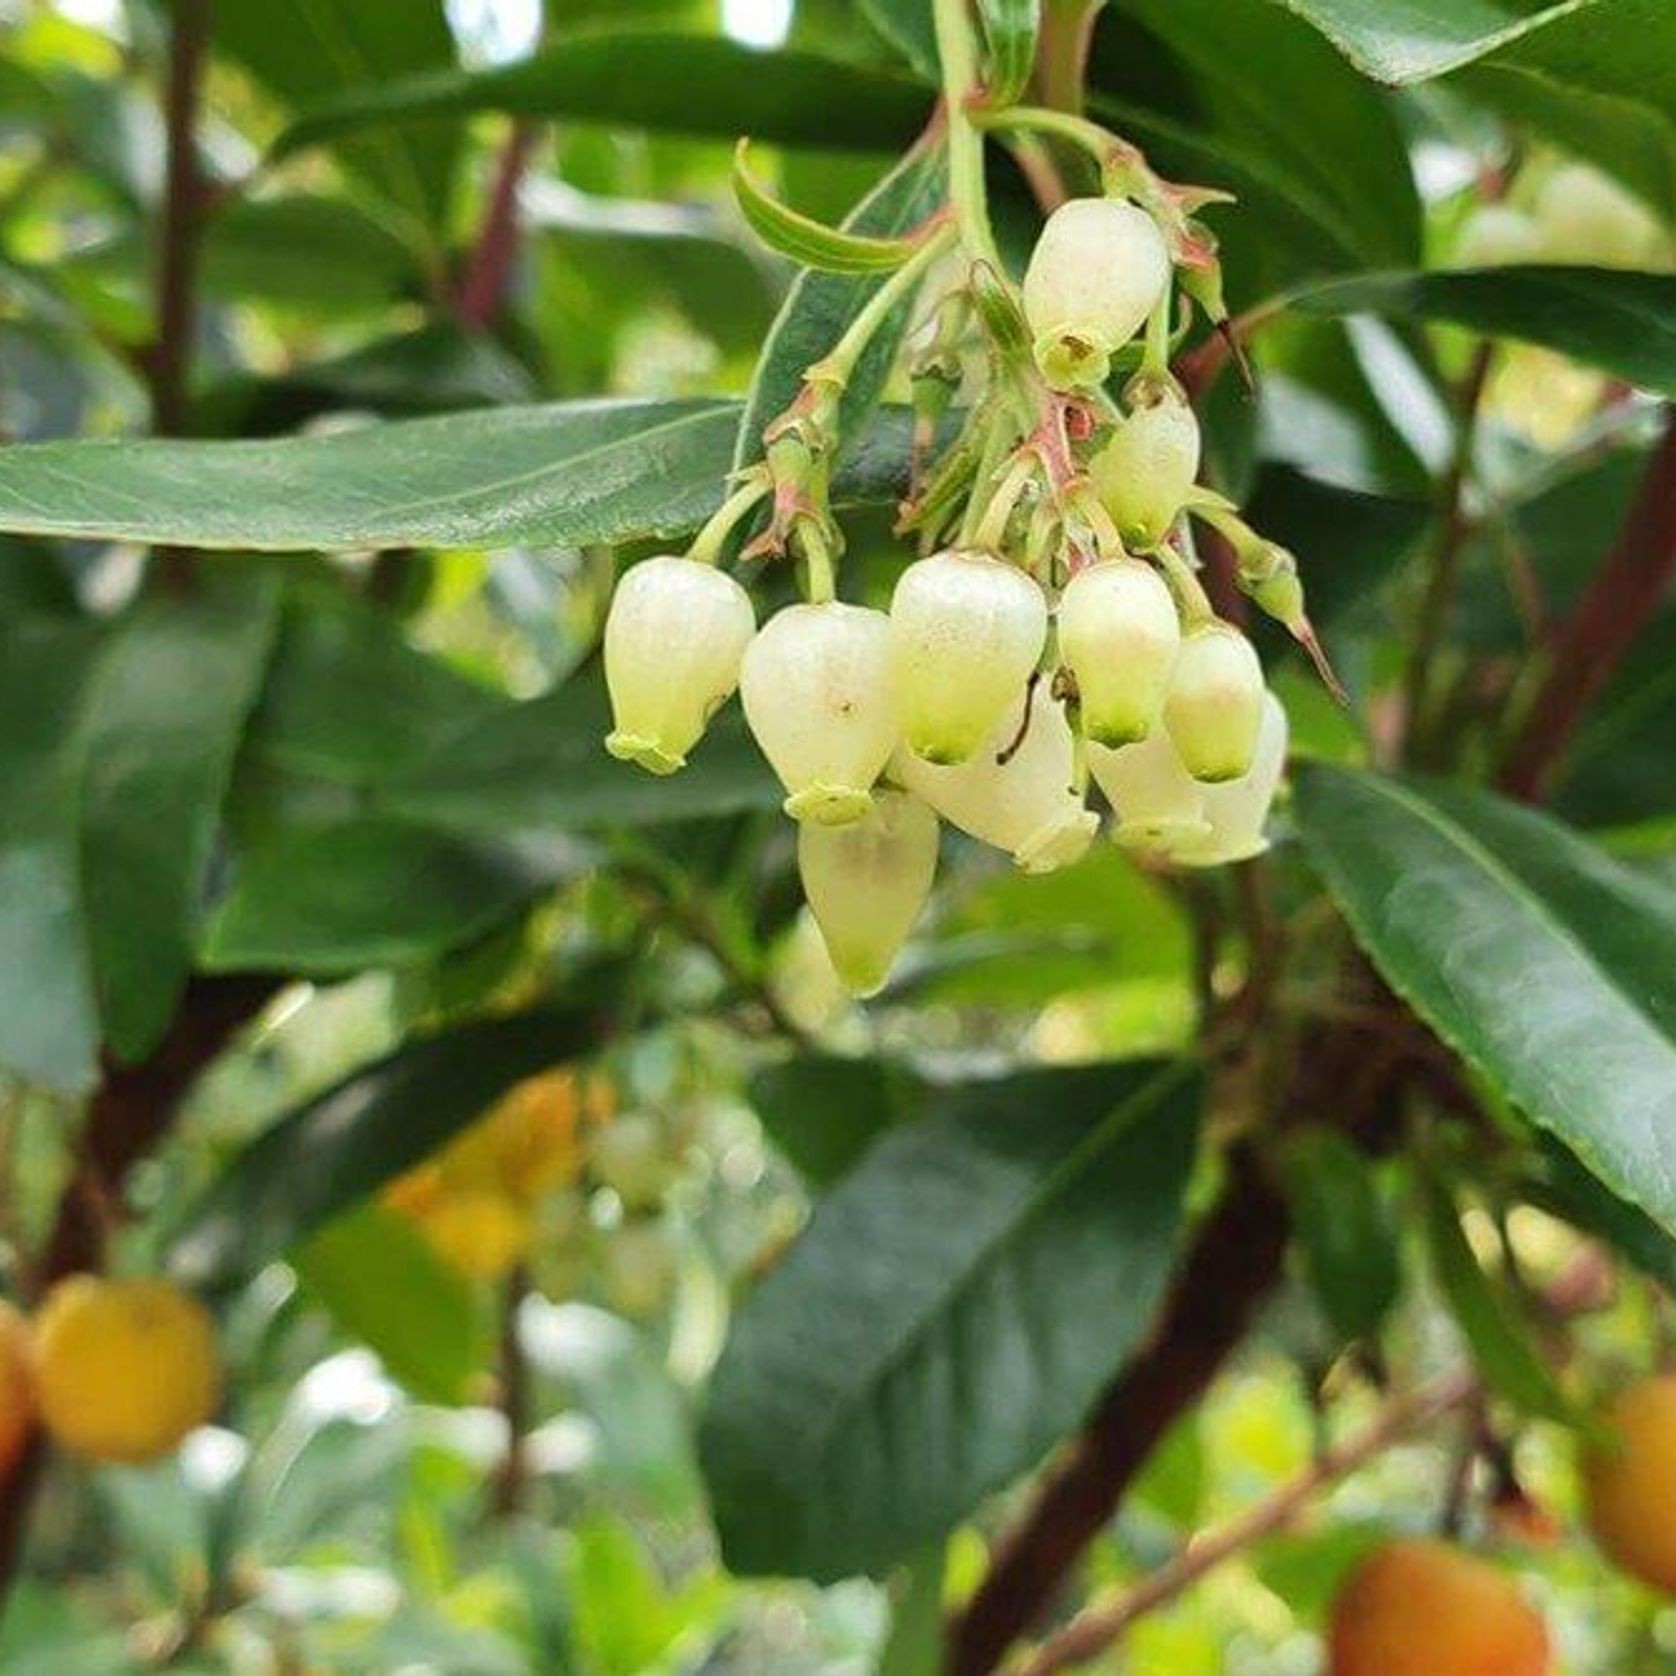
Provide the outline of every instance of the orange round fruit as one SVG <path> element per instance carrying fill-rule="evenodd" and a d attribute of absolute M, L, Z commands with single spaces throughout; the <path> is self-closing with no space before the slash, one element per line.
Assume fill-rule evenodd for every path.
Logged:
<path fill-rule="evenodd" d="M 56 1443 L 95 1461 L 138 1463 L 164 1456 L 214 1413 L 221 1384 L 213 1322 L 201 1302 L 165 1281 L 77 1275 L 54 1286 L 33 1324 L 34 1367 L 41 1419 Z"/>
<path fill-rule="evenodd" d="M 1544 1621 L 1504 1571 L 1447 1543 L 1433 1540 L 1394 1540 L 1377 1549 L 1357 1566 L 1336 1598 L 1331 1616 L 1329 1676 L 1552 1676 L 1552 1649 Z"/>
<path fill-rule="evenodd" d="M 29 1331 L 23 1317 L 8 1303 L 0 1302 L 0 1480 L 9 1475 L 27 1445 L 37 1415 Z"/>
<path fill-rule="evenodd" d="M 1590 1446 L 1582 1459 L 1588 1523 L 1598 1545 L 1620 1569 L 1664 1592 L 1676 1594 L 1676 1447 L 1676 1376 L 1666 1375 L 1643 1379 L 1621 1392 L 1601 1417 L 1613 1438 Z"/>
<path fill-rule="evenodd" d="M 529 1251 L 533 1237 L 533 1221 L 528 1207 L 505 1193 L 486 1189 L 463 1188 L 447 1190 L 417 1218 L 425 1238 L 441 1256 L 472 1278 L 490 1281 L 504 1277 Z"/>

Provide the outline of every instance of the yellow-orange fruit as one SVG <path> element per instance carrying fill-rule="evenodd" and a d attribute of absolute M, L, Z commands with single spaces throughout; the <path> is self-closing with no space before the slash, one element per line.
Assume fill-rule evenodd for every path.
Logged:
<path fill-rule="evenodd" d="M 416 1218 L 419 1228 L 435 1250 L 448 1261 L 475 1279 L 490 1280 L 502 1278 L 530 1249 L 534 1226 L 528 1206 L 506 1194 L 486 1189 L 447 1189 Z"/>
<path fill-rule="evenodd" d="M 1609 1406 L 1602 1420 L 1614 1437 L 1590 1447 L 1582 1460 L 1588 1523 L 1599 1546 L 1621 1569 L 1664 1592 L 1676 1594 L 1676 1417 L 1676 1375 L 1648 1378 L 1626 1388 Z"/>
<path fill-rule="evenodd" d="M 1329 1676 L 1552 1676 L 1552 1649 L 1543 1619 L 1523 1597 L 1515 1582 L 1499 1568 L 1441 1541 L 1397 1539 L 1375 1550 L 1355 1569 L 1334 1602 L 1330 1633 Z"/>
<path fill-rule="evenodd" d="M 41 1420 L 57 1443 L 92 1460 L 137 1463 L 164 1456 L 214 1413 L 221 1385 L 213 1321 L 198 1300 L 161 1279 L 123 1280 L 81 1274 L 54 1286 L 34 1320 L 34 1365 Z"/>
<path fill-rule="evenodd" d="M 36 1403 L 29 1331 L 21 1315 L 9 1304 L 0 1301 L 0 1479 L 8 1475 L 26 1446 L 36 1413 Z"/>

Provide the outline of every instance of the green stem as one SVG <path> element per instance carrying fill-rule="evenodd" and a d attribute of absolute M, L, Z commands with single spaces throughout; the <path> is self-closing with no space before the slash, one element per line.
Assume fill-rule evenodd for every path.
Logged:
<path fill-rule="evenodd" d="M 1067 142 L 1081 149 L 1103 168 L 1120 149 L 1116 137 L 1100 124 L 1071 112 L 1034 106 L 1014 106 L 996 110 L 982 110 L 971 113 L 971 121 L 983 130 L 1044 134 Z"/>
<path fill-rule="evenodd" d="M 772 480 L 766 472 L 755 471 L 743 485 L 730 495 L 704 525 L 688 549 L 686 556 L 696 562 L 713 566 L 718 562 L 725 542 L 735 527 L 773 488 Z"/>
<path fill-rule="evenodd" d="M 935 25 L 947 115 L 951 203 L 963 243 L 974 258 L 987 263 L 1004 283 L 1006 275 L 993 235 L 987 210 L 983 135 L 975 121 L 970 101 L 980 89 L 977 45 L 967 0 L 933 0 Z"/>
<path fill-rule="evenodd" d="M 841 388 L 848 383 L 869 343 L 897 307 L 916 288 L 932 265 L 952 247 L 959 233 L 956 225 L 944 223 L 928 234 L 909 259 L 890 274 L 858 312 L 831 353 L 808 369 L 807 382 L 832 382 Z"/>
<path fill-rule="evenodd" d="M 1037 82 L 1043 102 L 1062 111 L 1079 114 L 1083 107 L 1087 62 L 1095 22 L 1105 0 L 1047 0 L 1043 10 L 1037 57 Z"/>

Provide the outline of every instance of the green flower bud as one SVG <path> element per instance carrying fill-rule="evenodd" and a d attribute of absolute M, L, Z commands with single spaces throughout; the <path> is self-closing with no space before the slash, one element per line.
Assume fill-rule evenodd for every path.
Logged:
<path fill-rule="evenodd" d="M 1089 388 L 1104 382 L 1112 354 L 1134 336 L 1163 297 L 1171 281 L 1171 264 L 1165 241 L 1152 217 L 1133 204 L 1121 199 L 1083 198 L 1064 203 L 1047 221 L 1030 260 L 1023 286 L 1023 301 L 1037 362 L 1050 384 L 1059 389 Z"/>
<path fill-rule="evenodd" d="M 1064 590 L 1058 612 L 1059 650 L 1078 686 L 1083 734 L 1090 740 L 1112 748 L 1148 737 L 1159 717 L 1182 640 L 1175 601 L 1163 579 L 1146 562 L 1126 558 L 1102 562 L 1076 573 Z"/>
<path fill-rule="evenodd" d="M 734 577 L 687 558 L 663 556 L 634 565 L 617 585 L 604 632 L 604 665 L 615 725 L 605 744 L 611 754 L 661 775 L 677 771 L 701 736 L 710 718 L 738 685 L 741 660 L 755 630 L 755 615 L 749 596 Z"/>
<path fill-rule="evenodd" d="M 1117 821 L 1113 836 L 1123 845 L 1143 850 L 1170 852 L 1179 844 L 1203 840 L 1211 832 L 1203 811 L 1207 788 L 1189 774 L 1168 732 L 1161 727 L 1140 742 L 1114 750 L 1090 743 L 1089 768 L 1113 808 Z"/>
<path fill-rule="evenodd" d="M 1271 692 L 1264 695 L 1261 725 L 1253 763 L 1247 774 L 1232 782 L 1202 787 L 1204 812 L 1210 827 L 1198 838 L 1187 837 L 1172 848 L 1172 858 L 1187 866 L 1210 867 L 1250 859 L 1269 848 L 1264 827 L 1284 770 L 1288 745 L 1288 722 L 1282 703 Z"/>
<path fill-rule="evenodd" d="M 982 841 L 1009 852 L 1025 873 L 1046 873 L 1075 862 L 1086 852 L 1098 827 L 1097 817 L 1087 810 L 1074 786 L 1076 746 L 1065 713 L 1041 683 L 1033 690 L 1028 726 L 1018 741 L 1018 716 L 1009 716 L 977 755 L 961 765 L 935 766 L 905 750 L 897 752 L 893 772 L 914 792 L 953 825 Z"/>
<path fill-rule="evenodd" d="M 1671 234 L 1643 202 L 1600 171 L 1584 164 L 1569 164 L 1551 173 L 1538 192 L 1533 213 L 1540 234 L 1543 259 L 1557 263 L 1632 269 L 1665 269 L 1671 264 Z"/>
<path fill-rule="evenodd" d="M 928 898 L 936 869 L 940 833 L 936 816 L 913 794 L 883 787 L 874 793 L 872 809 L 860 820 L 836 829 L 805 823 L 799 829 L 798 858 L 805 893 L 836 972 L 852 994 L 863 997 L 878 993 Z"/>
<path fill-rule="evenodd" d="M 1193 631 L 1184 639 L 1164 707 L 1165 724 L 1190 774 L 1197 780 L 1214 783 L 1238 779 L 1251 769 L 1261 721 L 1265 689 L 1261 666 L 1254 648 L 1244 635 L 1227 623 L 1213 622 Z"/>
<path fill-rule="evenodd" d="M 772 617 L 746 649 L 740 675 L 741 695 L 751 732 L 788 791 L 785 811 L 795 819 L 836 826 L 862 818 L 871 806 L 871 787 L 897 744 L 898 728 L 889 654 L 889 619 L 881 611 L 835 602 L 793 605 Z"/>
<path fill-rule="evenodd" d="M 1016 714 L 1027 680 L 1036 667 L 1046 639 L 1049 613 L 1040 587 L 1019 568 L 982 552 L 948 552 L 918 561 L 903 571 L 889 610 L 892 665 L 904 741 L 910 750 L 936 764 L 958 763 L 972 757 L 1009 713 Z"/>
<path fill-rule="evenodd" d="M 1165 388 L 1144 405 L 1139 404 L 1090 463 L 1090 472 L 1101 500 L 1129 547 L 1145 550 L 1159 545 L 1175 523 L 1196 481 L 1201 461 L 1201 429 L 1190 405 L 1174 391 Z"/>
<path fill-rule="evenodd" d="M 1474 210 L 1461 228 L 1454 254 L 1454 266 L 1461 268 L 1483 268 L 1534 263 L 1542 260 L 1542 233 L 1531 216 L 1507 204 L 1488 203 Z"/>

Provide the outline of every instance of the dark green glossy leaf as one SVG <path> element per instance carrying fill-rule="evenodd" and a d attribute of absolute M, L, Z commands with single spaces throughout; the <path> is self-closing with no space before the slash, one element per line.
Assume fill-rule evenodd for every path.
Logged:
<path fill-rule="evenodd" d="M 448 69 L 455 60 L 454 42 L 441 0 L 218 0 L 213 19 L 217 44 L 288 105 L 297 109 L 338 96 L 351 98 L 405 77 Z M 347 167 L 396 207 L 421 241 L 437 246 L 445 233 L 459 148 L 459 132 L 447 125 L 417 124 L 351 140 L 337 149 Z"/>
<path fill-rule="evenodd" d="M 247 753 L 263 762 L 292 772 L 360 786 L 391 779 L 438 748 L 444 740 L 491 715 L 504 714 L 512 705 L 407 642 L 400 621 L 387 612 L 323 589 L 296 589 L 288 599 L 260 703 L 247 736 Z"/>
<path fill-rule="evenodd" d="M 1381 1197 L 1369 1158 L 1342 1135 L 1327 1129 L 1302 1130 L 1288 1142 L 1282 1156 L 1283 1179 L 1308 1281 L 1330 1327 L 1345 1340 L 1375 1337 L 1398 1294 L 1401 1278 L 1397 1228 Z"/>
<path fill-rule="evenodd" d="M 1554 820 L 1483 792 L 1314 765 L 1299 776 L 1297 813 L 1311 857 L 1377 968 L 1433 1029 L 1529 1118 L 1552 1132 L 1613 1192 L 1642 1209 L 1667 1231 L 1676 1231 L 1676 1132 L 1666 1120 L 1670 1089 L 1676 1085 L 1676 894 L 1624 868 Z"/>
<path fill-rule="evenodd" d="M 190 969 L 196 913 L 236 749 L 259 688 L 277 619 L 277 590 L 266 577 L 207 572 L 188 598 L 159 597 L 142 605 L 124 621 L 102 658 L 90 703 L 81 821 L 87 935 L 107 1040 L 120 1057 L 139 1061 L 162 1039 Z"/>
<path fill-rule="evenodd" d="M 919 242 L 912 238 L 879 238 L 832 228 L 777 201 L 752 174 L 747 164 L 747 143 L 742 141 L 736 153 L 732 175 L 733 194 L 746 221 L 768 247 L 805 267 L 831 273 L 855 275 L 888 273 L 904 264 L 913 254 Z"/>
<path fill-rule="evenodd" d="M 318 98 L 273 148 L 276 156 L 371 127 L 405 124 L 417 117 L 458 117 L 480 111 L 733 139 L 744 135 L 784 145 L 890 152 L 911 140 L 929 115 L 931 95 L 924 87 L 904 78 L 833 59 L 792 51 L 760 52 L 721 36 L 635 31 L 579 34 L 556 40 L 528 58 L 495 68 L 383 81 L 332 100 Z"/>
<path fill-rule="evenodd" d="M 721 500 L 741 410 L 734 402 L 602 400 L 506 408 L 261 442 L 93 441 L 37 444 L 0 450 L 0 530 L 210 548 L 272 550 L 592 544 L 675 536 L 694 530 Z M 838 504 L 892 501 L 905 481 L 907 432 L 901 415 L 887 414 L 857 440 L 833 489 Z"/>
<path fill-rule="evenodd" d="M 881 1134 L 918 1113 L 925 1094 L 923 1080 L 904 1066 L 878 1057 L 856 1058 L 810 1054 L 770 1066 L 753 1078 L 750 1096 L 762 1122 L 778 1150 L 816 1187 L 826 1189 L 854 1168 Z"/>
<path fill-rule="evenodd" d="M 878 1573 L 922 1548 L 1034 1462 L 1082 1416 L 1100 1388 L 1143 1337 L 1170 1274 L 1197 1125 L 1198 1085 L 1184 1071 L 1153 1066 L 1038 1071 L 943 1090 L 931 1115 L 885 1136 L 817 1208 L 810 1228 L 743 1306 L 714 1377 L 700 1444 L 725 1557 L 736 1572 L 792 1572 L 826 1581 L 861 1571 Z"/>
<path fill-rule="evenodd" d="M 95 1078 L 99 1028 L 85 931 L 77 794 L 85 754 L 84 705 L 100 647 L 95 629 L 75 621 L 9 616 L 0 619 L 0 1064 L 28 1078 L 71 1093 L 87 1090 Z"/>
<path fill-rule="evenodd" d="M 805 272 L 794 283 L 763 347 L 738 430 L 734 464 L 745 465 L 761 456 L 763 430 L 797 397 L 805 369 L 829 353 L 882 281 L 876 278 Z M 920 225 L 940 207 L 946 192 L 942 146 L 925 144 L 908 155 L 880 182 L 844 223 L 844 232 L 893 239 Z M 846 388 L 842 416 L 847 439 L 863 426 L 876 405 L 900 343 L 907 310 L 899 308 L 893 321 L 879 330 Z"/>
<path fill-rule="evenodd" d="M 1421 1183 L 1427 1237 L 1435 1279 L 1487 1385 L 1524 1412 L 1568 1424 L 1573 1418 L 1572 1409 L 1535 1344 L 1530 1324 L 1521 1318 L 1510 1297 L 1486 1275 L 1466 1238 L 1454 1202 L 1440 1185 L 1428 1178 Z"/>
<path fill-rule="evenodd" d="M 1181 120 L 1215 148 L 1224 148 L 1274 185 L 1318 227 L 1332 231 L 1366 265 L 1414 263 L 1420 252 L 1420 209 L 1400 129 L 1385 102 L 1342 65 L 1310 29 L 1269 0 L 1113 0 L 1117 13 L 1138 23 L 1167 50 L 1193 84 L 1194 106 Z M 1238 207 L 1217 217 L 1219 229 L 1239 220 Z M 1212 176 L 1206 182 L 1244 192 L 1241 184 Z M 1180 111 L 1165 104 L 1166 117 Z"/>
<path fill-rule="evenodd" d="M 323 1305 L 341 1329 L 374 1351 L 390 1375 L 422 1401 L 449 1404 L 464 1401 L 472 1377 L 485 1365 L 488 1347 L 484 1316 L 466 1276 L 438 1256 L 408 1220 L 373 1204 L 345 1214 L 312 1236 L 291 1254 L 291 1261 L 308 1293 Z"/>
<path fill-rule="evenodd" d="M 1394 318 L 1446 323 L 1489 335 L 1540 344 L 1661 394 L 1676 395 L 1676 276 L 1602 269 L 1538 266 L 1481 270 L 1380 274 L 1330 284 L 1297 297 L 1297 307 L 1329 316 L 1368 313 Z"/>
<path fill-rule="evenodd" d="M 210 970 L 290 971 L 316 976 L 340 976 L 379 966 L 398 966 L 425 961 L 474 941 L 507 920 L 534 895 L 580 865 L 578 856 L 562 846 L 531 846 L 454 835 L 412 822 L 372 818 L 349 823 L 289 830 L 240 859 L 232 889 L 214 910 L 200 956 Z"/>
<path fill-rule="evenodd" d="M 737 704 L 731 704 L 714 719 L 687 770 L 661 779 L 609 757 L 602 744 L 609 727 L 606 694 L 596 669 L 541 698 L 489 713 L 453 734 L 380 787 L 378 805 L 404 817 L 492 837 L 509 832 L 571 831 L 609 825 L 637 826 L 778 806 L 782 795 L 750 737 Z"/>
<path fill-rule="evenodd" d="M 593 1050 L 605 1036 L 607 996 L 603 987 L 589 1003 L 472 1024 L 405 1047 L 343 1081 L 275 1123 L 238 1155 L 174 1233 L 171 1258 L 175 1271 L 191 1285 L 229 1285 L 330 1222 L 429 1155 L 520 1080 Z"/>

